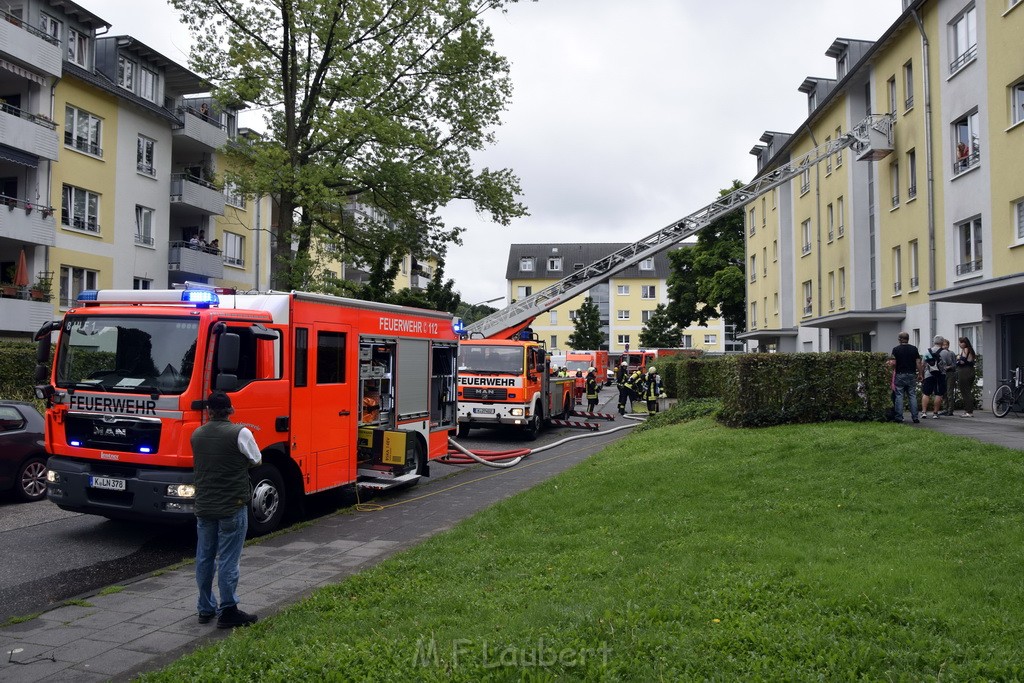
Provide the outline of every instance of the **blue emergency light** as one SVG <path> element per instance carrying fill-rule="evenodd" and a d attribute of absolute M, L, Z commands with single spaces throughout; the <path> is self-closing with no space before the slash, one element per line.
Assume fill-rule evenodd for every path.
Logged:
<path fill-rule="evenodd" d="M 189 303 L 206 306 L 219 305 L 219 298 L 216 292 L 208 290 L 203 290 L 187 289 L 182 291 L 181 297 L 181 301 L 185 303 Z"/>

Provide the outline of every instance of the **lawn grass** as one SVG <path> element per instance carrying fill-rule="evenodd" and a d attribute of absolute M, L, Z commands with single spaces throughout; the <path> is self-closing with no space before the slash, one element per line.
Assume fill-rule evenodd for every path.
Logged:
<path fill-rule="evenodd" d="M 1020 452 L 897 425 L 836 423 L 735 431 L 706 418 L 632 435 L 557 478 L 491 508 L 426 543 L 188 657 L 144 679 L 155 680 L 584 680 L 799 679 L 1024 679 L 1024 575 L 1020 569 L 1024 543 L 1024 458 Z"/>

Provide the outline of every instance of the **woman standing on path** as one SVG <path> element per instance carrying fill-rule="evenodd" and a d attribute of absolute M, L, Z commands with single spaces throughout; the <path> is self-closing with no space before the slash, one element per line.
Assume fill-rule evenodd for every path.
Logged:
<path fill-rule="evenodd" d="M 960 350 L 956 360 L 958 382 L 964 405 L 964 417 L 973 417 L 974 403 L 975 369 L 976 354 L 968 337 L 959 337 Z"/>

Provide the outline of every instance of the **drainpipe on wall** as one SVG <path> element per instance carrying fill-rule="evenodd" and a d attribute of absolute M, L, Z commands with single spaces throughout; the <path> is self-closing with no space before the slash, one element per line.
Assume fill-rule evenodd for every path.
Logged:
<path fill-rule="evenodd" d="M 935 226 L 934 185 L 934 170 L 932 120 L 932 106 L 930 84 L 930 67 L 929 52 L 930 44 L 921 18 L 916 8 L 912 12 L 920 34 L 922 42 L 923 91 L 925 100 L 926 170 L 928 241 L 929 294 L 937 288 L 936 270 L 937 264 Z M 927 336 L 929 340 L 935 335 L 938 327 L 937 316 L 937 304 L 929 297 L 929 320 L 930 330 Z"/>
<path fill-rule="evenodd" d="M 815 248 L 816 262 L 816 273 L 815 278 L 817 289 L 816 301 L 817 315 L 821 316 L 823 291 L 822 278 L 822 256 L 821 219 L 820 163 L 815 163 L 814 167 L 815 171 L 816 232 L 816 244 Z M 818 339 L 817 344 L 817 352 L 823 351 L 823 329 L 818 325 L 817 330 Z M 814 148 L 818 148 L 818 143 L 811 127 L 807 125 L 808 131 Z"/>

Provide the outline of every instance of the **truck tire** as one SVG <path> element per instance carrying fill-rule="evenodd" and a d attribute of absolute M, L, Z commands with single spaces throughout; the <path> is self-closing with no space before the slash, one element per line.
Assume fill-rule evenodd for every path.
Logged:
<path fill-rule="evenodd" d="M 284 518 L 286 507 L 286 494 L 283 480 L 280 473 L 274 465 L 264 464 L 250 471 L 250 479 L 252 484 L 253 492 L 249 507 L 249 518 L 248 537 L 260 536 L 269 533 L 279 528 Z"/>
<path fill-rule="evenodd" d="M 540 404 L 536 404 L 531 418 L 526 427 L 526 438 L 530 441 L 535 441 L 538 437 L 541 427 Z"/>

